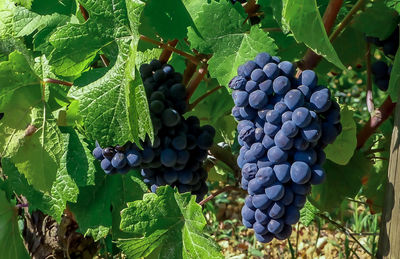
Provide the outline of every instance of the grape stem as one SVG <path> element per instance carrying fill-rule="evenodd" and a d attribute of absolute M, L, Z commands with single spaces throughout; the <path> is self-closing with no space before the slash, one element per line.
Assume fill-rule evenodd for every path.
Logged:
<path fill-rule="evenodd" d="M 346 234 L 347 235 L 351 237 L 364 251 L 365 252 L 372 257 L 372 255 L 358 240 L 353 234 L 350 230 L 333 220 L 332 220 L 328 217 L 325 215 L 321 213 L 316 214 L 316 215 L 324 219 L 335 226 L 340 230 Z"/>
<path fill-rule="evenodd" d="M 204 94 L 195 100 L 193 103 L 189 104 L 188 111 L 190 111 L 195 107 L 203 100 L 215 92 L 222 88 L 222 86 L 218 86 L 209 91 Z"/>
<path fill-rule="evenodd" d="M 197 65 L 191 62 L 189 62 L 186 66 L 183 76 L 183 84 L 186 85 L 188 84 L 190 80 L 193 76 L 196 71 Z"/>
<path fill-rule="evenodd" d="M 43 82 L 48 83 L 58 84 L 68 86 L 70 87 L 73 86 L 73 83 L 69 82 L 56 79 L 49 78 L 45 78 L 43 81 Z"/>
<path fill-rule="evenodd" d="M 87 21 L 89 18 L 89 14 L 85 8 L 80 4 L 79 3 L 79 8 L 82 15 L 85 21 Z M 109 61 L 104 54 L 100 54 L 100 57 L 105 67 L 108 67 L 110 62 Z"/>
<path fill-rule="evenodd" d="M 359 149 L 365 144 L 368 139 L 385 120 L 388 119 L 393 112 L 396 105 L 396 104 L 392 102 L 392 101 L 389 95 L 384 102 L 375 112 L 374 116 L 369 119 L 369 120 L 359 132 L 357 135 L 357 149 Z"/>
<path fill-rule="evenodd" d="M 173 52 L 169 49 L 163 49 L 163 50 L 160 56 L 159 61 L 163 64 L 167 63 L 171 56 Z M 177 45 L 178 41 L 178 39 L 174 39 L 176 40 L 170 41 L 169 40 L 168 45 L 172 47 L 175 47 Z"/>
<path fill-rule="evenodd" d="M 234 190 L 236 190 L 239 188 L 235 186 L 225 186 L 225 187 L 216 191 L 206 198 L 199 202 L 199 205 L 203 205 L 207 202 L 211 200 L 217 196 L 218 195 L 222 193 Z"/>
<path fill-rule="evenodd" d="M 203 66 L 199 68 L 197 73 L 188 84 L 187 89 L 187 103 L 189 103 L 191 97 L 194 93 L 197 88 L 207 73 L 208 72 L 207 68 L 208 66 L 207 64 L 203 64 Z"/>
<path fill-rule="evenodd" d="M 372 91 L 372 86 L 371 67 L 371 50 L 370 43 L 367 43 L 366 59 L 367 77 L 367 87 L 366 102 L 368 110 L 372 119 L 373 115 L 374 117 L 374 110 L 375 110 Z"/>
<path fill-rule="evenodd" d="M 180 55 L 186 58 L 196 65 L 200 63 L 200 61 L 197 57 L 187 53 L 169 45 L 156 40 L 155 40 L 143 35 L 141 35 L 140 38 L 141 40 L 146 41 L 152 44 L 159 46 L 160 48 L 167 49 Z"/>

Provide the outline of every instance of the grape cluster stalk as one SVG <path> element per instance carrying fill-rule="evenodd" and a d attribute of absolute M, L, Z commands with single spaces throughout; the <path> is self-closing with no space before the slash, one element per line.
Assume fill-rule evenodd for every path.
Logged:
<path fill-rule="evenodd" d="M 200 121 L 195 115 L 184 119 L 183 114 L 187 111 L 186 88 L 182 83 L 182 75 L 174 71 L 173 67 L 167 64 L 162 64 L 156 59 L 147 64 L 141 64 L 140 71 L 149 104 L 150 116 L 152 120 L 155 138 L 153 142 L 148 139 L 140 142 L 140 146 L 134 143 L 127 143 L 123 146 L 101 148 L 98 143 L 93 151 L 95 158 L 101 161 L 101 166 L 106 174 L 126 173 L 133 169 L 139 169 L 144 181 L 154 193 L 159 186 L 168 185 L 177 188 L 180 193 L 190 192 L 197 197 L 198 203 L 209 190 L 205 182 L 209 174 L 202 166 L 207 157 L 208 149 L 212 146 L 215 133 L 215 129 L 209 125 L 200 126 Z"/>
<path fill-rule="evenodd" d="M 306 70 L 302 72 L 298 79 L 294 77 L 295 67 L 291 62 L 285 61 L 281 62 L 279 58 L 265 53 L 260 53 L 255 58 L 240 66 L 237 71 L 238 75 L 230 81 L 229 86 L 233 91 L 232 95 L 235 105 L 232 110 L 232 114 L 238 122 L 238 141 L 241 147 L 237 162 L 242 171 L 241 187 L 249 192 L 242 210 L 242 222 L 248 228 L 253 228 L 258 241 L 265 243 L 269 242 L 276 238 L 280 240 L 288 238 L 291 234 L 293 224 L 297 223 L 300 217 L 300 209 L 305 205 L 306 197 L 311 192 L 311 185 L 321 184 L 325 178 L 325 173 L 322 166 L 326 158 L 323 149 L 329 144 L 333 143 L 342 130 L 340 119 L 340 106 L 333 100 L 329 89 L 318 84 L 317 75 L 311 70 Z"/>
<path fill-rule="evenodd" d="M 378 88 L 382 91 L 386 92 L 389 86 L 390 77 L 392 66 L 389 66 L 385 61 L 380 60 L 375 62 L 372 66 L 372 73 L 374 77 L 374 82 Z M 371 43 L 382 49 L 385 55 L 390 58 L 396 55 L 398 49 L 399 43 L 399 27 L 397 27 L 388 38 L 382 41 L 375 37 L 367 37 L 367 42 Z"/>

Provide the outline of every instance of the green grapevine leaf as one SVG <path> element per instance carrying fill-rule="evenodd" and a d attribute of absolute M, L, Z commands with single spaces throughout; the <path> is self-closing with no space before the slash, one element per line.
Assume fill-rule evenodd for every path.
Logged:
<path fill-rule="evenodd" d="M 283 11 L 283 19 L 293 33 L 295 38 L 299 42 L 303 42 L 316 53 L 323 56 L 329 61 L 341 69 L 345 69 L 336 52 L 329 40 L 327 35 L 315 0 L 311 1 L 307 0 L 286 0 Z"/>
<path fill-rule="evenodd" d="M 390 8 L 386 6 L 383 1 L 374 1 L 372 5 L 359 15 L 355 18 L 353 26 L 368 36 L 378 37 L 382 40 L 388 38 L 394 30 L 397 25 L 397 12 Z"/>
<path fill-rule="evenodd" d="M 319 211 L 317 208 L 308 201 L 307 201 L 305 205 L 300 211 L 300 223 L 308 227 L 316 217 L 316 213 L 320 212 Z"/>
<path fill-rule="evenodd" d="M 181 194 L 175 193 L 173 189 L 169 187 L 162 187 L 157 190 L 157 194 L 145 194 L 141 200 L 129 203 L 127 208 L 122 211 L 121 230 L 143 237 L 121 240 L 117 241 L 119 246 L 130 258 L 137 258 L 146 257 L 158 248 L 156 258 L 223 258 L 216 244 L 203 234 L 203 230 L 206 224 L 201 208 L 195 201 L 195 197 L 188 194 Z"/>
<path fill-rule="evenodd" d="M 342 132 L 337 138 L 333 144 L 328 145 L 325 149 L 326 157 L 335 163 L 341 165 L 345 165 L 349 162 L 353 155 L 357 145 L 357 141 L 356 134 L 357 129 L 356 124 L 353 118 L 353 112 L 346 107 L 341 110 L 341 116 Z"/>
<path fill-rule="evenodd" d="M 16 258 L 21 259 L 30 258 L 23 243 L 23 241 L 19 230 L 18 223 L 18 212 L 17 208 L 8 201 L 4 192 L 0 190 L 0 246 L 0 250 L 2 254 L 2 258 L 7 259 L 14 259 Z"/>

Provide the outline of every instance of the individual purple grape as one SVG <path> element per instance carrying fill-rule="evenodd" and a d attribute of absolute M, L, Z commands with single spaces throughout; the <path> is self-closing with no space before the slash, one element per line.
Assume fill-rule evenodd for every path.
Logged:
<path fill-rule="evenodd" d="M 317 159 L 317 154 L 314 149 L 308 148 L 310 149 L 308 149 L 304 151 L 296 151 L 294 154 L 294 159 L 295 161 L 299 161 L 307 163 L 310 166 L 314 165 L 316 163 Z"/>
<path fill-rule="evenodd" d="M 281 62 L 279 57 L 276 56 L 272 56 L 272 62 L 273 62 L 277 64 Z"/>
<path fill-rule="evenodd" d="M 256 180 L 265 187 L 272 185 L 275 181 L 276 183 L 276 178 L 273 169 L 270 167 L 264 167 L 259 169 L 255 177 Z"/>
<path fill-rule="evenodd" d="M 249 93 L 250 93 L 258 89 L 258 83 L 254 81 L 250 80 L 249 82 L 248 80 L 245 86 L 245 91 Z"/>
<path fill-rule="evenodd" d="M 240 113 L 241 117 L 245 120 L 252 120 L 258 115 L 256 110 L 248 106 L 244 107 L 240 107 Z"/>
<path fill-rule="evenodd" d="M 268 97 L 263 91 L 259 90 L 256 90 L 250 94 L 248 98 L 248 102 L 251 107 L 255 109 L 260 109 L 264 107 L 268 104 Z"/>
<path fill-rule="evenodd" d="M 264 188 L 262 184 L 255 179 L 253 179 L 249 181 L 248 185 L 248 189 L 247 189 L 249 194 L 252 195 L 256 194 L 260 194 L 264 192 Z"/>
<path fill-rule="evenodd" d="M 286 162 L 287 163 L 278 164 L 274 165 L 273 170 L 278 181 L 282 183 L 286 183 L 287 182 L 291 179 L 290 174 L 290 164 Z"/>
<path fill-rule="evenodd" d="M 283 113 L 281 117 L 281 120 L 282 124 L 283 124 L 288 121 L 291 121 L 292 120 L 292 116 L 293 112 L 291 111 L 287 111 Z"/>
<path fill-rule="evenodd" d="M 139 151 L 134 149 L 130 149 L 132 150 L 128 150 L 126 154 L 126 158 L 129 165 L 129 166 L 134 167 L 136 167 L 140 165 L 142 161 L 141 155 Z"/>
<path fill-rule="evenodd" d="M 241 115 L 240 114 L 240 108 L 236 106 L 232 108 L 232 116 L 237 120 L 241 120 L 243 119 Z"/>
<path fill-rule="evenodd" d="M 99 146 L 97 146 L 93 151 L 92 153 L 95 158 L 95 159 L 100 160 L 102 160 L 104 158 L 103 153 L 103 149 Z"/>
<path fill-rule="evenodd" d="M 267 153 L 268 159 L 272 162 L 277 163 L 281 163 L 287 160 L 288 155 L 287 152 L 284 151 L 278 147 L 274 146 L 275 147 L 270 148 Z"/>
<path fill-rule="evenodd" d="M 310 193 L 311 189 L 311 183 L 303 184 L 292 183 L 290 187 L 291 187 L 292 191 L 296 194 L 302 195 L 306 195 Z"/>
<path fill-rule="evenodd" d="M 311 122 L 312 118 L 310 113 L 308 109 L 304 107 L 299 107 L 293 111 L 292 118 L 292 120 L 296 125 L 297 126 L 301 128 L 307 127 Z"/>
<path fill-rule="evenodd" d="M 323 124 L 322 122 L 322 135 L 320 141 L 324 144 L 332 144 L 335 140 L 338 135 L 339 135 L 337 129 L 332 124 L 328 122 L 324 122 Z"/>
<path fill-rule="evenodd" d="M 277 64 L 271 63 L 267 63 L 263 68 L 263 70 L 266 75 L 269 79 L 273 80 L 279 76 L 280 72 L 279 68 L 278 68 Z"/>
<path fill-rule="evenodd" d="M 283 230 L 284 225 L 284 221 L 280 219 L 271 219 L 269 223 L 268 224 L 268 231 L 274 234 L 277 234 Z"/>
<path fill-rule="evenodd" d="M 276 134 L 274 138 L 274 142 L 277 147 L 283 150 L 290 150 L 293 146 L 293 139 L 286 136 L 282 131 L 283 130 L 279 130 Z"/>
<path fill-rule="evenodd" d="M 307 141 L 310 142 L 315 142 L 319 140 L 321 136 L 321 128 L 319 123 L 315 121 L 312 122 L 312 123 L 302 129 L 301 130 L 302 137 Z"/>
<path fill-rule="evenodd" d="M 280 131 L 286 136 L 290 138 L 292 138 L 296 136 L 298 132 L 298 128 L 294 122 L 290 120 L 289 121 L 285 121 L 282 125 L 282 127 Z"/>
<path fill-rule="evenodd" d="M 252 210 L 245 205 L 242 207 L 241 214 L 243 219 L 251 223 L 252 224 L 254 224 L 256 222 L 255 217 L 255 211 Z"/>
<path fill-rule="evenodd" d="M 254 140 L 257 142 L 262 142 L 265 135 L 264 132 L 263 127 L 261 128 L 262 127 L 258 127 L 255 129 L 254 136 Z"/>
<path fill-rule="evenodd" d="M 245 199 L 245 205 L 254 211 L 257 209 L 255 208 L 252 202 L 253 198 L 253 196 L 248 195 Z"/>
<path fill-rule="evenodd" d="M 264 212 L 264 210 L 256 209 L 255 212 L 255 216 L 256 222 L 261 223 L 259 224 L 267 225 L 270 219 L 267 213 Z"/>
<path fill-rule="evenodd" d="M 317 185 L 323 183 L 326 177 L 326 175 L 324 169 L 319 165 L 314 165 L 311 170 L 311 176 L 310 183 L 314 185 Z"/>
<path fill-rule="evenodd" d="M 275 145 L 274 140 L 274 139 L 267 135 L 264 135 L 262 142 L 262 144 L 266 150 L 267 150 L 274 146 Z"/>
<path fill-rule="evenodd" d="M 286 92 L 290 90 L 291 86 L 291 84 L 288 78 L 284 76 L 278 76 L 273 82 L 273 89 L 276 94 L 282 95 L 286 94 Z"/>
<path fill-rule="evenodd" d="M 277 238 L 279 240 L 284 240 L 290 237 L 291 233 L 292 233 L 292 229 L 291 225 L 288 225 L 286 223 L 282 231 L 276 234 L 275 233 L 275 238 Z"/>
<path fill-rule="evenodd" d="M 253 196 L 252 201 L 253 204 L 255 208 L 262 210 L 264 210 L 269 206 L 270 206 L 272 202 L 265 193 L 261 194 L 257 194 Z"/>
<path fill-rule="evenodd" d="M 267 79 L 267 77 L 263 70 L 261 69 L 256 69 L 252 71 L 251 76 L 250 76 L 252 80 L 259 83 Z"/>
<path fill-rule="evenodd" d="M 295 69 L 294 65 L 291 62 L 287 61 L 283 61 L 279 63 L 278 66 L 282 72 L 283 75 L 290 77 L 294 75 Z"/>
<path fill-rule="evenodd" d="M 311 170 L 309 166 L 305 163 L 303 162 L 297 161 L 293 163 L 290 169 L 290 172 L 291 178 L 294 183 L 303 184 L 307 183 L 310 180 L 311 176 Z"/>
<path fill-rule="evenodd" d="M 264 133 L 269 136 L 272 137 L 274 137 L 277 132 L 279 131 L 280 127 L 279 125 L 275 125 L 268 122 L 267 121 L 264 125 Z"/>
<path fill-rule="evenodd" d="M 288 109 L 287 105 L 283 102 L 277 102 L 274 107 L 274 110 L 278 112 L 281 116 L 284 112 L 288 111 Z"/>
<path fill-rule="evenodd" d="M 251 77 L 250 76 L 253 70 L 257 68 L 257 64 L 253 61 L 251 60 L 240 66 L 239 67 L 237 71 L 239 76 L 241 76 L 247 79 Z"/>
<path fill-rule="evenodd" d="M 290 206 L 286 208 L 286 213 L 284 219 L 285 224 L 291 225 L 295 224 L 299 221 L 300 217 L 300 212 L 298 208 L 299 207 L 294 206 Z"/>
<path fill-rule="evenodd" d="M 265 193 L 268 197 L 270 200 L 277 201 L 284 197 L 285 191 L 285 187 L 281 184 L 277 182 L 276 183 L 266 188 L 265 189 Z"/>
<path fill-rule="evenodd" d="M 188 170 L 183 170 L 178 173 L 178 181 L 183 184 L 188 184 L 192 181 L 193 177 L 193 172 Z"/>
<path fill-rule="evenodd" d="M 106 170 L 110 170 L 114 168 L 113 167 L 110 160 L 109 160 L 105 158 L 105 160 L 104 158 L 101 162 L 101 168 L 106 171 Z"/>
<path fill-rule="evenodd" d="M 253 163 L 247 163 L 243 166 L 242 171 L 242 175 L 246 180 L 250 180 L 254 178 L 257 173 L 258 169 L 257 164 Z"/>
<path fill-rule="evenodd" d="M 317 112 L 319 113 L 327 111 L 330 107 L 331 103 L 330 97 L 331 98 L 329 89 L 323 87 L 320 89 L 318 89 L 311 95 L 310 100 L 311 108 Z"/>
<path fill-rule="evenodd" d="M 232 93 L 232 95 L 233 99 L 236 106 L 239 107 L 243 107 L 247 105 L 249 101 L 249 95 L 246 91 L 236 90 Z"/>
<path fill-rule="evenodd" d="M 244 90 L 247 80 L 242 76 L 236 76 L 230 81 L 229 86 L 231 89 L 236 90 Z"/>
<path fill-rule="evenodd" d="M 278 219 L 285 215 L 285 206 L 280 202 L 274 202 L 268 209 L 268 214 L 271 219 Z"/>
<path fill-rule="evenodd" d="M 249 229 L 253 228 L 253 224 L 244 219 L 242 219 L 242 222 L 245 227 Z"/>
<path fill-rule="evenodd" d="M 275 236 L 270 233 L 267 233 L 263 235 L 260 235 L 256 233 L 255 232 L 255 236 L 259 242 L 263 243 L 267 243 L 271 242 L 274 237 Z"/>
<path fill-rule="evenodd" d="M 177 153 L 173 150 L 169 148 L 168 148 L 161 151 L 160 160 L 163 165 L 167 167 L 171 167 L 174 166 L 177 160 Z"/>
<path fill-rule="evenodd" d="M 163 176 L 165 181 L 169 184 L 171 184 L 178 180 L 178 175 L 177 171 L 173 170 L 169 170 L 163 173 L 165 174 Z"/>
<path fill-rule="evenodd" d="M 296 89 L 291 89 L 293 90 L 288 91 L 285 96 L 284 98 L 284 102 L 289 109 L 292 110 L 292 111 L 301 106 L 304 104 L 304 96 L 302 92 L 300 90 Z"/>
<path fill-rule="evenodd" d="M 256 233 L 260 235 L 262 235 L 268 233 L 268 230 L 266 225 L 261 224 L 256 221 L 253 225 L 253 228 L 255 232 Z"/>
<path fill-rule="evenodd" d="M 259 53 L 255 58 L 255 63 L 260 67 L 264 67 L 266 64 L 271 62 L 272 61 L 272 57 L 267 53 L 263 52 L 265 53 Z"/>
<path fill-rule="evenodd" d="M 266 113 L 266 121 L 272 124 L 276 125 L 280 125 L 281 121 L 281 115 L 278 111 L 274 110 L 271 110 Z"/>
<path fill-rule="evenodd" d="M 306 100 L 308 101 L 310 99 L 312 92 L 310 88 L 311 87 L 309 87 L 305 85 L 301 85 L 296 88 L 300 91 L 301 91 L 301 92 L 303 95 L 305 99 Z"/>
<path fill-rule="evenodd" d="M 112 166 L 117 169 L 119 169 L 123 168 L 127 164 L 127 160 L 126 159 L 125 154 L 118 152 L 114 155 L 114 156 L 111 161 Z"/>
<path fill-rule="evenodd" d="M 272 87 L 273 81 L 269 79 L 267 80 L 266 80 L 262 82 L 258 85 L 259 89 L 264 92 L 268 95 L 271 95 L 273 92 L 273 85 Z"/>
<path fill-rule="evenodd" d="M 302 137 L 300 136 L 299 136 L 294 139 L 294 148 L 295 146 L 296 150 L 303 151 L 308 149 L 310 143 Z"/>
<path fill-rule="evenodd" d="M 300 81 L 302 85 L 306 85 L 307 86 L 311 88 L 309 89 L 312 89 L 316 87 L 318 79 L 317 80 L 317 76 L 314 71 L 310 70 L 305 70 L 300 74 L 299 78 L 299 82 Z"/>
<path fill-rule="evenodd" d="M 270 161 L 269 160 L 267 156 L 265 156 L 261 158 L 257 161 L 257 167 L 260 168 L 266 167 L 270 167 L 274 165 L 274 163 Z"/>
<path fill-rule="evenodd" d="M 279 201 L 281 201 L 283 205 L 287 206 L 291 204 L 292 203 L 294 199 L 294 195 L 293 191 L 289 188 L 286 188 L 285 190 L 285 194 L 283 198 Z"/>

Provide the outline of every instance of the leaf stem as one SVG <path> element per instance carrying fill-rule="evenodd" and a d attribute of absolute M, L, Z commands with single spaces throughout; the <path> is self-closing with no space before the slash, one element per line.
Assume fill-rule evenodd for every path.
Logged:
<path fill-rule="evenodd" d="M 168 45 L 168 44 L 163 43 L 143 35 L 141 35 L 140 38 L 141 40 L 146 41 L 152 44 L 159 46 L 160 48 L 167 49 L 180 55 L 186 58 L 196 65 L 200 62 L 196 57 L 192 55 Z"/>
<path fill-rule="evenodd" d="M 366 59 L 367 77 L 367 87 L 366 102 L 368 110 L 372 119 L 373 115 L 374 117 L 374 110 L 375 110 L 373 98 L 372 89 L 372 85 L 371 66 L 371 50 L 370 43 L 367 43 Z"/>
<path fill-rule="evenodd" d="M 189 104 L 188 112 L 189 111 L 190 111 L 195 107 L 203 100 L 215 92 L 222 88 L 222 86 L 218 86 L 209 91 L 204 94 L 195 100 L 193 103 Z"/>
<path fill-rule="evenodd" d="M 239 188 L 235 186 L 225 186 L 225 187 L 221 189 L 216 191 L 206 198 L 199 202 L 199 205 L 203 205 L 207 202 L 214 198 L 218 195 L 225 192 L 229 191 L 236 190 Z"/>
<path fill-rule="evenodd" d="M 73 83 L 69 82 L 56 79 L 50 78 L 47 78 L 43 79 L 43 82 L 48 83 L 58 84 L 68 86 L 70 87 L 73 86 Z"/>
<path fill-rule="evenodd" d="M 322 218 L 326 220 L 335 226 L 349 236 L 369 255 L 372 256 L 372 254 L 356 239 L 352 232 L 345 227 L 333 220 L 332 220 L 328 217 L 321 213 L 318 213 L 317 215 Z"/>
<path fill-rule="evenodd" d="M 159 61 L 163 64 L 167 63 L 171 56 L 172 52 L 170 49 L 163 49 L 163 50 L 160 56 Z M 169 46 L 174 47 L 177 45 L 178 41 L 178 39 L 174 39 L 176 40 L 169 41 L 168 44 Z"/>
<path fill-rule="evenodd" d="M 365 144 L 368 139 L 384 121 L 388 119 L 393 112 L 396 105 L 396 104 L 392 102 L 392 101 L 389 95 L 384 102 L 375 112 L 374 116 L 369 119 L 369 120 L 359 132 L 358 131 L 357 138 L 357 149 L 359 149 Z"/>
<path fill-rule="evenodd" d="M 186 97 L 188 104 L 191 97 L 194 93 L 197 88 L 207 73 L 208 72 L 207 68 L 208 66 L 209 65 L 205 64 L 203 66 L 199 68 L 197 73 L 188 84 L 187 89 L 187 99 Z"/>

